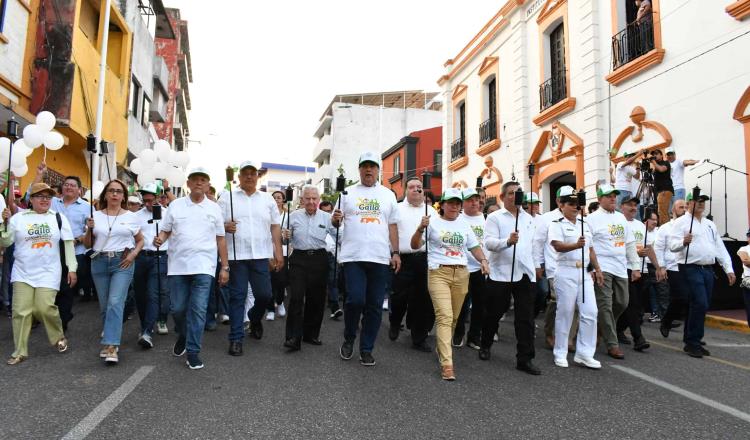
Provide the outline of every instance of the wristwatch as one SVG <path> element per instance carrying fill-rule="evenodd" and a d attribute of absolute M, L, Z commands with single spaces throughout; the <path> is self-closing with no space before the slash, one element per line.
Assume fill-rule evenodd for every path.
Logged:
<path fill-rule="evenodd" d="M 221 270 L 228 272 L 230 272 L 230 267 L 228 266 L 224 266 L 220 268 L 222 269 Z"/>
<path fill-rule="evenodd" d="M 398 251 L 391 251 L 390 255 L 392 256 L 396 255 L 400 255 L 400 252 Z"/>

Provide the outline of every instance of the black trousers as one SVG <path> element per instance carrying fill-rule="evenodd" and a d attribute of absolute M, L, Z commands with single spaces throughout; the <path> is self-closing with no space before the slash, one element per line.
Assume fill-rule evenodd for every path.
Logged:
<path fill-rule="evenodd" d="M 429 331 L 433 326 L 435 319 L 433 305 L 427 288 L 426 259 L 426 253 L 401 254 L 401 269 L 393 278 L 393 292 L 389 302 L 390 314 L 389 319 L 390 325 L 400 327 L 402 320 L 406 315 L 406 324 L 411 332 L 412 342 L 416 344 L 423 342 L 426 338 Z"/>
<path fill-rule="evenodd" d="M 667 275 L 669 286 L 669 304 L 665 315 L 662 319 L 661 326 L 669 327 L 676 320 L 681 320 L 685 319 L 688 311 L 687 289 L 684 282 L 684 277 L 677 271 L 668 271 Z M 687 325 L 683 325 L 684 339 L 686 339 Z"/>
<path fill-rule="evenodd" d="M 327 294 L 328 260 L 327 252 L 322 249 L 317 251 L 294 251 L 290 257 L 290 269 L 289 274 L 290 296 L 286 322 L 286 339 L 294 338 L 317 339 L 319 335 L 326 303 Z"/>
<path fill-rule="evenodd" d="M 288 257 L 284 257 L 284 265 L 282 269 L 278 271 L 271 271 L 270 275 L 272 290 L 272 300 L 268 302 L 266 309 L 270 312 L 275 310 L 275 306 L 282 304 L 284 300 L 286 288 L 289 284 L 288 265 Z"/>
<path fill-rule="evenodd" d="M 630 281 L 632 271 L 628 269 L 628 288 L 629 298 L 628 305 L 625 310 L 620 316 L 617 321 L 616 327 L 616 331 L 620 333 L 625 331 L 628 327 L 634 340 L 642 339 L 641 322 L 643 314 L 642 299 L 642 294 L 643 284 L 642 280 L 635 282 Z"/>
<path fill-rule="evenodd" d="M 493 337 L 498 328 L 499 319 L 509 310 L 511 294 L 514 301 L 514 326 L 517 343 L 517 362 L 527 362 L 535 357 L 534 342 L 534 322 L 533 315 L 535 299 L 535 295 L 532 289 L 532 284 L 528 276 L 524 275 L 519 282 L 500 282 L 488 280 L 486 285 L 485 308 L 486 312 L 481 337 L 481 347 L 487 349 L 493 345 Z"/>
<path fill-rule="evenodd" d="M 63 331 L 67 331 L 68 323 L 73 319 L 74 315 L 72 310 L 74 301 L 78 291 L 82 284 L 88 284 L 90 281 L 90 259 L 84 254 L 76 255 L 78 267 L 77 274 L 77 284 L 71 288 L 67 281 L 68 272 L 67 267 L 64 263 L 61 263 L 62 267 L 62 277 L 60 287 L 55 299 L 55 305 L 58 307 L 62 323 Z"/>
<path fill-rule="evenodd" d="M 469 315 L 469 305 L 471 305 L 470 320 L 469 329 L 467 337 L 467 341 L 472 341 L 479 346 L 484 319 L 486 313 L 485 296 L 486 282 L 485 277 L 480 270 L 470 273 L 468 293 L 466 297 L 454 331 L 454 335 L 460 335 L 462 338 L 465 333 L 465 326 L 467 315 Z"/>

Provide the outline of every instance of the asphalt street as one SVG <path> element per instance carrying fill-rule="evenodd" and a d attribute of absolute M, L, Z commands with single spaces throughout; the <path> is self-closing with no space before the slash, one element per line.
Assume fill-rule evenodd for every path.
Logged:
<path fill-rule="evenodd" d="M 375 350 L 376 367 L 363 367 L 356 360 L 342 361 L 338 354 L 344 323 L 325 319 L 319 346 L 304 345 L 300 352 L 288 353 L 282 348 L 284 319 L 265 323 L 265 337 L 260 341 L 246 339 L 244 357 L 226 355 L 228 326 L 205 334 L 202 355 L 206 368 L 194 372 L 186 368 L 184 359 L 170 356 L 175 335 L 155 336 L 156 348 L 146 351 L 137 346 L 137 316 L 125 325 L 120 365 L 108 368 L 99 359 L 97 304 L 79 303 L 69 331 L 71 349 L 62 355 L 48 347 L 42 326 L 32 331 L 29 360 L 15 367 L 0 365 L 0 439 L 83 438 L 163 439 L 318 438 L 570 438 L 747 439 L 750 425 L 750 336 L 707 328 L 706 339 L 712 358 L 691 359 L 681 351 L 681 328 L 668 339 L 660 337 L 656 324 L 645 324 L 645 335 L 654 344 L 645 354 L 626 349 L 626 360 L 617 361 L 597 353 L 604 367 L 597 372 L 573 365 L 565 370 L 552 365 L 552 352 L 543 348 L 541 332 L 537 339 L 537 361 L 544 375 L 535 377 L 516 371 L 512 316 L 500 324 L 500 342 L 495 344 L 490 362 L 480 361 L 475 350 L 464 347 L 455 350 L 456 383 L 441 381 L 436 355 L 412 350 L 407 333 L 394 342 L 388 340 L 386 315 Z M 0 350 L 5 360 L 13 350 L 10 318 L 0 317 Z"/>

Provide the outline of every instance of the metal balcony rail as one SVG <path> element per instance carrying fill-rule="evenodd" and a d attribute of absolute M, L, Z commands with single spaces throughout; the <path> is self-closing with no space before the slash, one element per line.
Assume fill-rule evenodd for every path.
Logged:
<path fill-rule="evenodd" d="M 497 139 L 497 124 L 495 118 L 491 118 L 486 120 L 480 124 L 479 129 L 480 145 L 482 145 L 493 140 Z"/>
<path fill-rule="evenodd" d="M 543 111 L 561 101 L 567 97 L 566 78 L 566 71 L 562 71 L 544 82 L 539 86 L 540 108 L 540 112 Z"/>
<path fill-rule="evenodd" d="M 649 19 L 638 22 L 633 22 L 629 24 L 621 31 L 612 37 L 612 50 L 613 70 L 616 70 L 626 64 L 640 57 L 654 49 L 654 36 L 653 21 Z"/>
<path fill-rule="evenodd" d="M 465 146 L 463 138 L 456 139 L 451 145 L 451 162 L 452 162 L 465 156 Z"/>

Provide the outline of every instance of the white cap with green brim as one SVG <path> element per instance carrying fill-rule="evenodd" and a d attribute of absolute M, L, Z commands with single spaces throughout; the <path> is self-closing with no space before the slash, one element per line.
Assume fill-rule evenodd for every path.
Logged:
<path fill-rule="evenodd" d="M 462 196 L 463 200 L 468 200 L 470 197 L 479 195 L 475 188 L 468 188 L 463 190 L 462 191 Z"/>
<path fill-rule="evenodd" d="M 449 188 L 444 191 L 440 200 L 442 201 L 446 201 L 454 199 L 459 201 L 463 201 L 463 195 L 461 190 L 456 188 Z"/>
<path fill-rule="evenodd" d="M 606 196 L 612 194 L 618 195 L 620 194 L 619 190 L 615 189 L 612 185 L 608 184 L 601 184 L 597 190 L 597 197 L 601 197 Z"/>
<path fill-rule="evenodd" d="M 540 200 L 537 194 L 533 192 L 529 192 L 531 193 L 526 193 L 524 196 L 524 203 L 540 203 Z"/>

